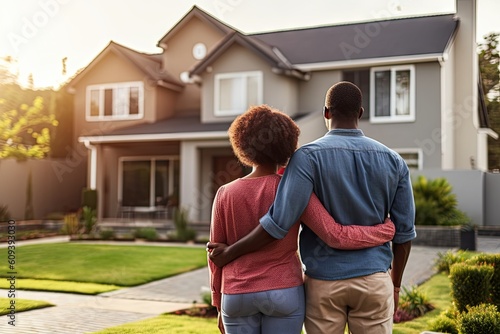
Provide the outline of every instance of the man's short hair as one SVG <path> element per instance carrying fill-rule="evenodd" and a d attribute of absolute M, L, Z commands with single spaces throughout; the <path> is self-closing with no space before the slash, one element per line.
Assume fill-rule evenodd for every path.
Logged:
<path fill-rule="evenodd" d="M 251 107 L 244 113 L 236 118 L 231 125 L 228 131 L 230 141 L 235 154 L 242 164 L 250 166 L 272 163 L 282 166 L 286 165 L 289 159 L 297 147 L 300 131 L 297 125 L 289 116 L 278 110 L 265 105 L 260 105 Z"/>
<path fill-rule="evenodd" d="M 327 92 L 325 99 L 325 105 L 332 113 L 338 117 L 351 118 L 358 118 L 362 103 L 362 94 L 360 89 L 353 83 L 345 81 L 341 81 L 333 85 Z"/>

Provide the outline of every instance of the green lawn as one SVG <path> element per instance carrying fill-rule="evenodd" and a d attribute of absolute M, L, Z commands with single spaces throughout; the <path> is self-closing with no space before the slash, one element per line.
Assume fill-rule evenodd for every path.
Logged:
<path fill-rule="evenodd" d="M 116 285 L 89 283 L 66 281 L 60 281 L 40 279 L 16 279 L 16 288 L 22 290 L 48 291 L 57 292 L 62 292 L 84 294 L 94 295 L 119 289 L 122 287 Z M 0 280 L 0 288 L 5 289 L 9 289 L 10 283 L 6 280 Z"/>
<path fill-rule="evenodd" d="M 114 327 L 98 332 L 96 334 L 122 334 L 135 333 L 142 334 L 151 333 L 192 334 L 219 333 L 217 327 L 217 323 L 216 319 L 202 319 L 194 317 L 184 316 L 179 316 L 167 314 L 144 320 Z M 395 324 L 393 334 L 417 334 L 429 329 L 428 321 L 434 318 L 451 305 L 450 288 L 450 283 L 448 277 L 444 274 L 438 274 L 419 287 L 429 296 L 429 298 L 435 309 L 424 316 L 409 322 Z"/>
<path fill-rule="evenodd" d="M 433 311 L 427 313 L 422 317 L 417 318 L 412 321 L 394 324 L 393 334 L 417 334 L 429 329 L 428 322 L 432 319 L 436 318 L 440 313 L 451 306 L 452 300 L 450 293 L 451 293 L 451 287 L 449 277 L 445 274 L 442 273 L 434 275 L 431 279 L 420 286 L 420 289 L 428 296 L 431 303 L 435 308 Z"/>
<path fill-rule="evenodd" d="M 18 288 L 87 293 L 96 293 L 113 290 L 120 287 L 128 287 L 142 284 L 199 268 L 207 265 L 206 252 L 203 247 L 175 247 L 106 245 L 62 243 L 45 244 L 22 246 L 16 248 L 16 267 Z M 0 261 L 0 277 L 5 277 L 4 273 L 8 272 L 7 261 Z M 75 282 L 100 284 L 104 284 L 107 286 L 87 286 L 79 289 Z M 7 258 L 7 249 L 0 249 L 0 258 Z M 0 279 L 0 287 L 6 287 L 7 281 Z M 67 286 L 65 290 L 58 289 L 58 285 Z"/>
<path fill-rule="evenodd" d="M 41 308 L 52 306 L 52 304 L 42 301 L 29 300 L 21 299 L 15 299 L 15 310 L 16 314 L 20 312 Z M 0 315 L 4 315 L 9 313 L 10 311 L 9 307 L 11 306 L 11 299 L 7 298 L 0 297 Z"/>
<path fill-rule="evenodd" d="M 102 331 L 96 332 L 96 334 L 154 334 L 158 333 L 181 334 L 216 334 L 220 333 L 217 327 L 217 319 L 214 318 L 208 319 L 196 317 L 172 315 L 165 314 L 157 317 L 109 328 Z"/>

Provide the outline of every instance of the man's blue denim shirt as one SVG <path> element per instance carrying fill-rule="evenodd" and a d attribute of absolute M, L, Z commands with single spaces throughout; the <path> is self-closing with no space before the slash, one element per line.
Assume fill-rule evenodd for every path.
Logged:
<path fill-rule="evenodd" d="M 275 200 L 269 211 L 260 221 L 264 229 L 274 237 L 280 239 L 284 237 L 290 228 L 300 217 L 314 191 L 325 207 L 336 221 L 345 225 L 372 225 L 383 222 L 385 217 L 390 216 L 397 228 L 393 243 L 403 243 L 416 238 L 414 222 L 415 209 L 409 169 L 399 154 L 380 143 L 365 136 L 360 129 L 336 129 L 330 131 L 323 137 L 298 149 L 292 157 L 280 182 Z M 380 246 L 354 251 L 338 250 L 329 247 L 304 224 L 300 236 L 300 253 L 305 269 L 305 274 L 315 279 L 336 280 L 363 276 L 379 272 L 385 272 L 391 267 L 392 253 L 389 242 Z"/>

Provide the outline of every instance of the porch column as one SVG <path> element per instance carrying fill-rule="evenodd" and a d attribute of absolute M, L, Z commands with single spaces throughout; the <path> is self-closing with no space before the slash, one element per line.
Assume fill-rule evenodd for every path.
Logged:
<path fill-rule="evenodd" d="M 98 200 L 97 207 L 97 217 L 99 221 L 103 216 L 104 197 L 102 192 L 104 188 L 103 171 L 98 172 L 99 168 L 99 163 L 102 149 L 100 145 L 95 145 L 91 144 L 88 140 L 83 141 L 85 146 L 89 151 L 89 157 L 88 188 L 93 190 L 97 190 L 97 196 Z"/>

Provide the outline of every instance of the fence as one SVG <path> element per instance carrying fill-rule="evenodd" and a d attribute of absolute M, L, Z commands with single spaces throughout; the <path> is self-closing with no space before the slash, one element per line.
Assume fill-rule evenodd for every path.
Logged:
<path fill-rule="evenodd" d="M 44 219 L 49 213 L 67 211 L 76 209 L 80 206 L 81 198 L 81 192 L 86 183 L 86 164 L 81 162 L 73 164 L 65 159 L 53 159 L 17 161 L 13 159 L 1 159 L 0 164 L 0 205 L 7 206 L 9 213 L 13 219 L 22 220 L 30 216 L 34 219 Z"/>
<path fill-rule="evenodd" d="M 415 178 L 419 175 L 423 175 L 429 179 L 433 179 L 441 177 L 445 178 L 453 186 L 453 192 L 457 197 L 459 209 L 467 213 L 473 223 L 479 226 L 491 226 L 500 227 L 500 173 L 488 173 L 476 170 L 452 170 L 448 171 L 442 170 L 429 170 L 413 171 L 411 176 Z"/>

